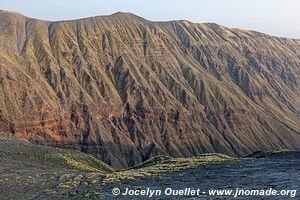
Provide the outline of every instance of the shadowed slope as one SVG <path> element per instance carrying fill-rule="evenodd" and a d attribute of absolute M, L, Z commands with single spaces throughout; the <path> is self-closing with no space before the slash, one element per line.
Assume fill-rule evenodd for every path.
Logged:
<path fill-rule="evenodd" d="M 0 148 L 1 146 L 0 154 L 4 162 L 6 162 L 6 165 L 11 165 L 12 168 L 18 168 L 18 170 L 27 165 L 32 165 L 32 167 L 43 168 L 46 166 L 50 168 L 58 169 L 61 168 L 61 169 L 65 168 L 90 172 L 97 172 L 105 174 L 114 172 L 113 168 L 99 160 L 93 157 L 78 151 L 72 150 L 67 150 L 56 148 L 44 146 L 36 145 L 25 142 L 14 140 L 4 140 L 0 139 Z"/>

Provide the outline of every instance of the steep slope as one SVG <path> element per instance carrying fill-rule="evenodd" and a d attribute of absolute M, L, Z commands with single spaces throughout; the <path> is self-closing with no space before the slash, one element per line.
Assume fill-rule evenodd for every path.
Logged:
<path fill-rule="evenodd" d="M 277 148 L 300 149 L 300 41 L 275 37 L 251 31 L 231 29 L 214 24 L 194 24 L 187 21 L 152 22 L 128 13 L 117 13 L 113 15 L 71 21 L 49 22 L 30 18 L 14 13 L 0 10 L 0 135 L 38 143 L 67 148 L 75 148 L 95 156 L 116 167 L 127 167 L 140 163 L 155 155 L 192 156 L 208 152 L 219 152 L 231 155 L 244 155 L 260 150 L 269 150 Z"/>

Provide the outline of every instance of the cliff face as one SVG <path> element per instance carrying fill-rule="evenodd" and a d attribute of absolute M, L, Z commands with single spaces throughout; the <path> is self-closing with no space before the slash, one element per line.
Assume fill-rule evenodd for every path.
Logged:
<path fill-rule="evenodd" d="M 151 22 L 128 13 L 118 13 L 110 16 L 96 17 L 72 21 L 50 22 L 33 19 L 14 13 L 0 10 L 0 135 L 39 143 L 68 148 L 76 148 L 93 155 L 116 167 L 131 166 L 158 154 L 177 156 L 191 156 L 206 152 L 220 152 L 232 155 L 243 155 L 259 150 L 268 150 L 281 147 L 300 150 L 300 40 L 284 39 L 250 31 L 231 29 L 214 24 L 194 24 L 187 21 Z"/>

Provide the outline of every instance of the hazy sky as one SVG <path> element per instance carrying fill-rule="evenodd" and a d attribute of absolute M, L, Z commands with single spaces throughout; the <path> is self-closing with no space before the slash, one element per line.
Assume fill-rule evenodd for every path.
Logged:
<path fill-rule="evenodd" d="M 230 27 L 249 29 L 264 32 L 273 35 L 296 38 L 300 38 L 300 0 L 0 0 L 0 9 L 16 11 L 28 16 L 41 19 L 53 20 L 74 19 L 99 15 L 108 15 L 120 11 L 131 12 L 150 20 L 161 21 L 179 19 L 186 19 L 195 22 L 213 22 Z"/>

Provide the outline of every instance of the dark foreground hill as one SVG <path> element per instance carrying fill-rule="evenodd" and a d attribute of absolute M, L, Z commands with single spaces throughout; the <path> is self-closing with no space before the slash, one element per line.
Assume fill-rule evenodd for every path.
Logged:
<path fill-rule="evenodd" d="M 278 190 L 289 188 L 296 191 L 287 195 L 271 197 L 274 199 L 284 199 L 285 197 L 295 195 L 300 183 L 299 170 L 300 153 L 296 151 L 279 150 L 268 152 L 258 152 L 245 159 L 241 158 L 239 159 L 219 154 L 203 154 L 199 156 L 191 158 L 175 158 L 168 156 L 156 156 L 144 162 L 137 166 L 124 170 L 116 170 L 101 161 L 79 151 L 67 150 L 45 146 L 32 144 L 28 142 L 0 139 L 0 200 L 47 199 L 138 199 L 136 200 L 145 199 L 145 196 L 113 196 L 112 189 L 116 187 L 124 192 L 126 188 L 135 189 L 154 188 L 158 188 L 163 190 L 168 187 L 179 189 L 193 187 L 197 187 L 206 192 L 210 189 L 224 188 L 233 190 L 242 186 L 253 188 L 252 183 L 256 183 L 254 188 L 259 190 L 272 188 Z M 226 196 L 222 196 L 217 195 L 208 197 L 206 193 L 198 198 L 221 199 L 226 199 Z M 165 196 L 159 196 L 152 199 L 170 199 Z M 182 198 L 173 195 L 172 199 L 186 199 L 190 197 Z M 257 198 L 254 199 L 265 199 L 265 197 Z M 250 199 L 247 195 L 246 199 Z"/>
<path fill-rule="evenodd" d="M 183 157 L 191 156 L 206 152 L 220 152 L 231 155 L 244 155 L 261 150 L 265 151 L 278 148 L 295 150 L 300 148 L 300 41 L 275 37 L 251 31 L 231 29 L 214 24 L 194 24 L 187 21 L 151 22 L 128 13 L 118 13 L 110 16 L 96 17 L 71 21 L 50 22 L 29 18 L 19 14 L 0 10 L 0 135 L 38 143 L 67 148 L 74 148 L 93 155 L 109 164 L 118 167 L 132 166 L 159 154 Z"/>
<path fill-rule="evenodd" d="M 123 183 L 128 182 L 134 182 L 149 178 L 161 180 L 165 173 L 185 171 L 184 170 L 235 160 L 233 158 L 220 154 L 207 154 L 192 158 L 155 157 L 142 164 L 131 169 L 117 171 L 108 165 L 93 157 L 78 151 L 70 150 L 66 150 L 19 141 L 2 139 L 0 138 L 0 200 L 21 199 L 109 199 L 106 193 L 112 196 L 111 187 L 122 187 Z"/>

